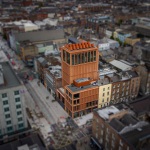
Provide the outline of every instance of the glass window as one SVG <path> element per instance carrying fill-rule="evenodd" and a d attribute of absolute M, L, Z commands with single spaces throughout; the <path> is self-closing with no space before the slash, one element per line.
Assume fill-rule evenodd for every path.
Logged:
<path fill-rule="evenodd" d="M 84 53 L 82 53 L 82 63 L 84 63 L 85 62 Z"/>
<path fill-rule="evenodd" d="M 6 101 L 3 101 L 3 105 L 7 105 L 8 104 L 8 100 L 4 100 Z"/>
<path fill-rule="evenodd" d="M 18 124 L 19 129 L 20 128 L 24 127 L 24 124 L 22 123 L 20 124 Z"/>
<path fill-rule="evenodd" d="M 70 93 L 69 92 L 69 97 L 72 98 L 72 94 Z"/>
<path fill-rule="evenodd" d="M 67 51 L 67 63 L 70 64 L 70 55 Z"/>
<path fill-rule="evenodd" d="M 22 114 L 22 112 L 20 111 L 18 111 L 17 114 L 18 115 Z"/>
<path fill-rule="evenodd" d="M 21 108 L 21 105 L 16 105 L 17 110 L 18 109 Z"/>
<path fill-rule="evenodd" d="M 91 62 L 93 62 L 93 51 L 91 51 Z"/>
<path fill-rule="evenodd" d="M 78 56 L 78 64 L 81 64 L 80 54 L 76 55 Z"/>
<path fill-rule="evenodd" d="M 90 62 L 90 52 L 88 52 L 88 62 Z"/>
<path fill-rule="evenodd" d="M 10 118 L 10 114 L 6 114 L 5 117 L 6 118 Z"/>
<path fill-rule="evenodd" d="M 7 93 L 3 93 L 2 96 L 2 98 L 6 98 L 7 97 Z"/>
<path fill-rule="evenodd" d="M 7 125 L 11 124 L 11 120 L 7 121 L 6 122 Z"/>
<path fill-rule="evenodd" d="M 76 94 L 74 94 L 74 99 L 79 98 L 80 94 L 78 93 Z"/>
<path fill-rule="evenodd" d="M 65 61 L 66 56 L 64 55 L 66 55 L 66 51 L 63 50 L 63 60 Z"/>
<path fill-rule="evenodd" d="M 87 62 L 87 51 L 84 56 L 85 56 L 84 59 L 86 64 Z"/>
<path fill-rule="evenodd" d="M 14 95 L 19 95 L 19 91 L 14 91 Z"/>
<path fill-rule="evenodd" d="M 76 64 L 75 63 L 74 57 L 75 58 L 73 54 L 72 56 L 72 65 Z"/>
<path fill-rule="evenodd" d="M 68 90 L 66 90 L 66 94 L 68 94 Z"/>
<path fill-rule="evenodd" d="M 6 112 L 9 111 L 9 110 L 8 106 L 7 108 L 4 108 L 5 113 Z"/>
<path fill-rule="evenodd" d="M 21 116 L 19 119 L 18 117 L 18 121 L 22 121 L 23 120 Z"/>
<path fill-rule="evenodd" d="M 75 65 L 79 64 L 78 63 L 77 58 L 77 54 L 75 54 Z"/>
<path fill-rule="evenodd" d="M 94 58 L 93 56 L 95 62 L 96 60 L 96 51 L 94 51 Z"/>
<path fill-rule="evenodd" d="M 20 102 L 20 98 L 15 98 L 16 103 L 17 102 Z"/>
<path fill-rule="evenodd" d="M 8 132 L 13 130 L 13 128 L 11 127 L 7 127 L 7 130 Z"/>

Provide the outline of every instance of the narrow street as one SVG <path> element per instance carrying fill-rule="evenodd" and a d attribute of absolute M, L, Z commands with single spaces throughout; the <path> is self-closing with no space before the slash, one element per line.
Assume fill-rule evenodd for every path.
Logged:
<path fill-rule="evenodd" d="M 33 99 L 38 106 L 40 110 L 46 118 L 51 124 L 55 124 L 56 123 L 55 120 L 50 111 L 50 108 L 49 110 L 41 100 L 37 94 L 36 93 L 34 88 L 28 83 L 26 83 L 25 86 Z"/>

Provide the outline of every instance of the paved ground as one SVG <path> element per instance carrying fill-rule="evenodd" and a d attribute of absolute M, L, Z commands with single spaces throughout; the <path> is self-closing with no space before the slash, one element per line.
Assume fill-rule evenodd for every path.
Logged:
<path fill-rule="evenodd" d="M 37 84 L 38 80 L 37 79 L 33 79 L 35 80 L 29 82 L 30 86 L 30 89 L 32 89 L 32 93 L 35 93 L 39 98 L 40 103 L 44 106 L 40 108 L 42 112 L 45 108 L 49 113 L 50 116 L 53 116 L 51 117 L 53 121 L 52 122 L 50 118 L 49 121 L 51 124 L 56 123 L 60 121 L 64 118 L 67 118 L 68 116 L 68 114 L 66 112 L 54 98 L 41 83 L 40 86 Z"/>
<path fill-rule="evenodd" d="M 25 84 L 25 85 L 28 91 L 33 99 L 35 103 L 39 108 L 40 110 L 48 121 L 50 122 L 48 123 L 55 124 L 56 123 L 52 113 L 51 114 L 50 110 L 40 98 L 38 94 L 36 93 L 34 88 L 28 83 Z"/>

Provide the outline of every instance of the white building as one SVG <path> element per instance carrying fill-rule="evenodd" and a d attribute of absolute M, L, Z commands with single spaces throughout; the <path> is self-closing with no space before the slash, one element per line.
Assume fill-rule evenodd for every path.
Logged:
<path fill-rule="evenodd" d="M 108 29 L 105 30 L 106 37 L 110 38 L 113 34 L 114 30 Z"/>
<path fill-rule="evenodd" d="M 24 93 L 22 84 L 21 83 L 12 69 L 9 63 L 7 62 L 2 62 L 4 63 L 0 63 L 0 135 L 9 135 L 10 133 L 12 134 L 17 131 L 19 131 L 28 127 L 27 122 L 25 110 L 24 98 L 23 93 Z"/>
<path fill-rule="evenodd" d="M 98 47 L 99 51 L 109 50 L 110 49 L 110 45 L 107 40 L 106 38 L 102 39 L 98 42 Z"/>

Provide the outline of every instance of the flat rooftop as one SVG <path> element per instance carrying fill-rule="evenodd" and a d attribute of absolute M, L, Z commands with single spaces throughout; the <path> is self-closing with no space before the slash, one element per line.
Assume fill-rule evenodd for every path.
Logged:
<path fill-rule="evenodd" d="M 132 68 L 132 67 L 122 62 L 117 60 L 112 60 L 114 61 L 109 62 L 110 64 L 123 71 L 131 70 Z"/>
<path fill-rule="evenodd" d="M 105 76 L 103 75 L 113 74 L 117 72 L 117 70 L 113 69 L 106 67 L 108 68 L 100 69 L 99 70 L 99 76 Z"/>
<path fill-rule="evenodd" d="M 69 90 L 70 89 L 72 92 L 76 92 L 81 91 L 87 89 L 89 89 L 97 86 L 98 88 L 98 83 L 96 84 L 92 83 L 94 84 L 90 84 L 85 86 L 78 87 L 74 85 L 69 85 L 67 86 Z"/>
<path fill-rule="evenodd" d="M 98 110 L 97 112 L 99 115 L 101 117 L 105 120 L 109 119 L 109 115 L 111 114 L 115 114 L 120 112 L 120 111 L 117 107 L 113 106 L 109 106 L 111 107 L 107 107 L 103 109 Z"/>
<path fill-rule="evenodd" d="M 40 150 L 38 149 L 46 150 L 45 146 L 44 146 L 42 141 L 38 134 L 34 133 L 32 133 L 32 134 L 26 137 L 18 139 L 19 140 L 12 141 L 12 142 L 1 145 L 0 146 L 0 150 L 18 150 L 18 148 L 22 146 L 27 145 L 26 147 L 30 147 L 31 150 L 35 150 L 33 149 Z"/>
<path fill-rule="evenodd" d="M 8 62 L 2 62 L 4 63 L 0 63 L 2 65 L 3 71 L 4 80 L 4 84 L 0 85 L 0 89 L 4 89 L 13 87 L 21 85 L 21 83 L 15 73 L 14 70 L 13 70 Z"/>
<path fill-rule="evenodd" d="M 142 114 L 150 112 L 150 106 L 149 108 L 150 104 L 150 96 L 147 97 L 136 101 L 131 102 L 130 105 L 137 114 L 140 115 L 141 114 L 142 116 Z"/>

